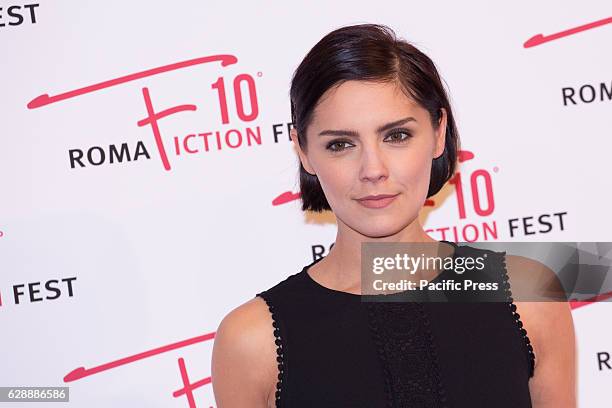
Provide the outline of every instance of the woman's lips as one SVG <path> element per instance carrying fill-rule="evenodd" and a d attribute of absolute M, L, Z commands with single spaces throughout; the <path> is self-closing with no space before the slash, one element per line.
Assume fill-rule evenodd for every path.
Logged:
<path fill-rule="evenodd" d="M 377 199 L 358 199 L 357 202 L 361 204 L 363 206 L 367 208 L 372 208 L 377 209 L 386 207 L 398 196 L 396 195 L 388 197 L 390 196 Z"/>

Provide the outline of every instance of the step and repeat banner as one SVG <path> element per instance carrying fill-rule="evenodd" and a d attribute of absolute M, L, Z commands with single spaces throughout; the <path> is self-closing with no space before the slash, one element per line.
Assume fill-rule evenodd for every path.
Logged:
<path fill-rule="evenodd" d="M 214 407 L 209 362 L 216 328 L 225 314 L 329 251 L 337 230 L 333 214 L 310 214 L 300 211 L 297 156 L 288 134 L 291 128 L 289 96 L 290 77 L 308 50 L 327 33 L 342 26 L 360 23 L 383 23 L 430 56 L 437 65 L 449 91 L 462 142 L 458 172 L 442 191 L 425 202 L 420 218 L 432 238 L 458 242 L 611 241 L 609 161 L 612 144 L 612 13 L 606 1 L 493 3 L 485 1 L 443 2 L 352 2 L 59 1 L 0 1 L 0 349 L 1 357 L 0 386 L 69 387 L 69 407 Z M 580 407 L 609 407 L 612 378 L 612 304 L 605 302 L 582 302 L 572 304 L 578 344 L 578 386 Z"/>

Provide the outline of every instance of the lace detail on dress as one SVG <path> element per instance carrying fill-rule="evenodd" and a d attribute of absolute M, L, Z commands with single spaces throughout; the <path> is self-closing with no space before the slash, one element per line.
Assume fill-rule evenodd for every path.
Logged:
<path fill-rule="evenodd" d="M 281 395 L 283 394 L 283 381 L 285 381 L 284 356 L 283 343 L 279 332 L 281 332 L 274 305 L 265 296 L 264 291 L 255 295 L 261 297 L 265 301 L 272 316 L 275 340 L 278 366 L 278 373 L 275 396 L 275 407 L 280 408 L 282 405 Z"/>
<path fill-rule="evenodd" d="M 439 371 L 438 359 L 428 316 L 423 304 L 416 302 L 379 302 L 375 301 L 363 303 L 367 308 L 371 331 L 382 365 L 385 382 L 386 404 L 387 408 L 405 408 L 409 407 L 430 408 L 446 407 L 447 400 Z"/>
<path fill-rule="evenodd" d="M 517 308 L 513 301 L 514 301 L 510 287 L 509 277 L 507 272 L 506 259 L 506 251 L 500 253 L 501 257 L 502 273 L 503 273 L 502 277 L 503 281 L 502 286 L 505 290 L 507 303 L 512 313 L 518 329 L 523 341 L 527 355 L 529 370 L 529 377 L 534 376 L 535 358 L 534 351 L 529 338 L 520 317 L 519 313 L 516 312 Z"/>

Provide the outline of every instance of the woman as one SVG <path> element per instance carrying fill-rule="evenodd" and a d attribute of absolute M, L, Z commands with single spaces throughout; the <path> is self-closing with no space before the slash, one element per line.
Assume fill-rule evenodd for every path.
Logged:
<path fill-rule="evenodd" d="M 294 73 L 290 95 L 294 128 L 290 133 L 300 159 L 300 185 L 303 211 L 333 210 L 339 230 L 330 253 L 228 313 L 221 323 L 215 338 L 212 361 L 212 385 L 219 408 L 270 407 L 575 407 L 574 331 L 567 302 L 514 302 L 508 287 L 524 273 L 550 273 L 538 263 L 517 256 L 495 257 L 490 269 L 506 282 L 505 302 L 478 304 L 403 302 L 374 307 L 361 301 L 361 242 L 396 242 L 437 243 L 424 232 L 417 216 L 426 198 L 436 194 L 453 174 L 459 142 L 449 101 L 433 62 L 412 45 L 396 37 L 392 30 L 382 25 L 364 24 L 335 29 L 317 43 Z M 456 254 L 472 249 L 445 241 L 436 245 L 442 252 Z"/>

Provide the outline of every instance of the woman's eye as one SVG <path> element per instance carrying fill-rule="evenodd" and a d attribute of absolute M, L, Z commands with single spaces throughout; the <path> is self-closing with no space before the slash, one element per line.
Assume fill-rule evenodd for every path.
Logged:
<path fill-rule="evenodd" d="M 412 137 L 413 136 L 409 133 L 405 131 L 398 131 L 400 132 L 395 132 L 388 135 L 387 138 L 390 138 L 391 143 L 401 143 L 406 141 Z"/>
<path fill-rule="evenodd" d="M 325 148 L 333 152 L 339 152 L 346 149 L 346 146 L 343 145 L 350 145 L 351 143 L 347 141 L 331 141 Z"/>

